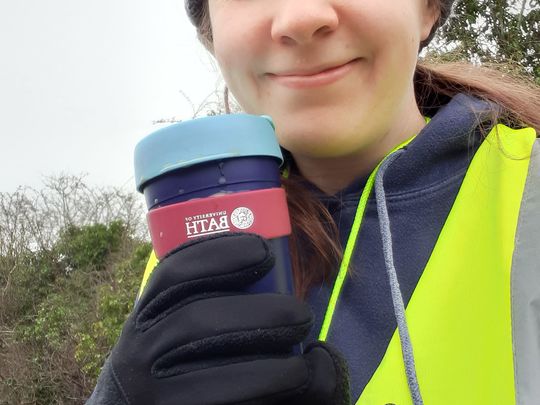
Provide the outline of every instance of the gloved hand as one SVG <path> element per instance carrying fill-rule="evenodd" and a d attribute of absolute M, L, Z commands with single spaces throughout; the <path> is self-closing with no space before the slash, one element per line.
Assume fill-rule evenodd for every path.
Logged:
<path fill-rule="evenodd" d="M 340 356 L 322 342 L 307 347 L 302 355 L 294 355 L 291 349 L 305 338 L 312 324 L 312 315 L 307 306 L 294 297 L 280 294 L 248 294 L 241 291 L 261 278 L 272 268 L 274 260 L 267 243 L 260 237 L 250 234 L 223 234 L 216 237 L 198 240 L 182 245 L 162 260 L 154 272 L 144 293 L 126 322 L 120 337 L 102 371 L 95 389 L 87 405 L 123 404 L 136 405 L 218 405 L 238 404 L 249 405 L 292 404 L 301 405 L 350 405 L 347 368 Z"/>

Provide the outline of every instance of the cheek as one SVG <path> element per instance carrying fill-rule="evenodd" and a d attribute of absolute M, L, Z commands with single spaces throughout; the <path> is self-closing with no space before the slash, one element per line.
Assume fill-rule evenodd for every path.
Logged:
<path fill-rule="evenodd" d="M 380 28 L 384 29 L 384 33 L 381 33 L 381 46 L 385 48 L 386 52 L 404 56 L 411 55 L 416 56 L 418 50 L 420 39 L 419 33 L 415 21 L 416 16 L 412 13 L 404 11 L 402 15 L 397 15 L 393 18 L 385 21 L 381 21 Z"/>
<path fill-rule="evenodd" d="M 234 34 L 229 31 L 221 32 L 218 29 L 218 33 L 214 37 L 214 56 L 218 64 L 223 77 L 229 88 L 238 100 L 237 88 L 241 88 L 240 83 L 244 81 L 244 88 L 247 81 L 247 67 L 246 62 L 245 47 L 238 46 L 239 42 L 236 38 Z"/>
<path fill-rule="evenodd" d="M 230 10 L 224 2 L 219 0 L 210 0 L 209 5 L 210 17 L 213 40 L 213 54 L 220 66 L 225 71 L 235 65 L 235 60 L 238 60 L 238 56 L 242 51 L 242 47 L 239 46 L 241 33 L 237 28 L 236 18 L 231 18 L 231 15 L 235 15 L 234 10 Z"/>
<path fill-rule="evenodd" d="M 210 0 L 210 17 L 213 35 L 213 43 L 214 55 L 218 61 L 225 66 L 246 65 L 248 62 L 253 63 L 256 59 L 263 41 L 264 18 L 258 10 L 261 7 L 254 2 L 251 5 L 249 2 L 224 0 Z M 253 14 L 259 16 L 258 18 L 253 18 Z"/>
<path fill-rule="evenodd" d="M 214 56 L 222 68 L 230 67 L 235 65 L 235 60 L 238 61 L 238 53 L 242 52 L 242 48 L 236 45 L 239 42 L 236 40 L 235 31 L 224 29 L 218 24 L 213 24 L 213 39 L 214 37 L 213 46 Z"/>
<path fill-rule="evenodd" d="M 254 35 L 255 29 L 247 24 L 242 24 L 243 19 L 238 15 L 233 19 L 222 19 L 218 12 L 212 25 L 214 35 L 213 52 L 215 58 L 219 66 L 224 79 L 236 99 L 240 104 L 245 109 L 248 104 L 253 102 L 256 91 L 256 82 L 258 67 L 263 59 L 261 54 L 259 37 Z M 228 11 L 226 15 L 231 15 Z"/>
<path fill-rule="evenodd" d="M 222 75 L 229 90 L 245 112 L 250 113 L 249 108 L 255 102 L 257 92 L 252 68 L 245 54 L 245 48 L 237 47 L 228 43 L 226 47 L 216 46 L 214 55 L 219 66 Z"/>
<path fill-rule="evenodd" d="M 360 34 L 359 38 L 366 38 L 366 40 L 380 51 L 382 47 L 387 52 L 410 52 L 414 47 L 413 43 L 416 41 L 420 42 L 419 38 L 420 24 L 420 13 L 416 4 L 417 0 L 366 1 L 354 6 L 353 13 L 351 18 L 355 19 Z M 405 45 L 406 49 L 402 49 Z"/>
<path fill-rule="evenodd" d="M 412 75 L 417 62 L 420 37 L 417 22 L 418 17 L 411 8 L 404 4 L 400 7 L 400 1 L 396 1 L 395 7 L 385 9 L 378 13 L 376 18 L 372 19 L 364 32 L 372 46 L 370 50 L 373 64 L 372 77 L 374 83 L 378 83 L 383 88 L 402 87 L 412 80 Z"/>

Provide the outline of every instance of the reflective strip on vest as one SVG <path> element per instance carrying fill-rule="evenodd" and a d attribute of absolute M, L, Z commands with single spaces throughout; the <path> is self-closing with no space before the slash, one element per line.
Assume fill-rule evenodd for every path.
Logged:
<path fill-rule="evenodd" d="M 498 124 L 490 133 L 473 158 L 451 210 L 424 271 L 407 306 L 406 313 L 415 359 L 420 389 L 426 405 L 533 404 L 531 397 L 538 402 L 540 397 L 529 396 L 534 392 L 531 372 L 538 372 L 539 285 L 537 281 L 539 274 L 538 254 L 530 260 L 524 257 L 533 244 L 539 248 L 539 229 L 523 225 L 520 230 L 528 240 L 522 254 L 514 248 L 518 220 L 522 214 L 539 219 L 538 184 L 540 173 L 529 169 L 531 151 L 537 135 L 533 129 L 514 130 Z M 357 405 L 411 404 L 398 335 L 396 330 L 380 364 L 358 400 Z M 521 206 L 526 184 L 536 188 L 530 207 Z M 519 326 L 514 337 L 519 336 L 520 351 L 513 353 L 512 318 Z M 514 305 L 526 306 L 526 309 L 512 308 L 511 277 L 514 277 Z M 516 392 L 524 399 L 528 402 L 516 402 Z M 535 296 L 536 303 L 522 302 Z M 528 297 L 516 297 L 523 291 L 527 291 Z M 532 329 L 536 328 L 536 335 L 527 338 Z M 519 356 L 515 370 L 514 354 Z M 536 359 L 526 359 L 532 354 L 536 354 Z M 516 285 L 517 280 L 527 285 Z"/>
<path fill-rule="evenodd" d="M 517 230 L 512 267 L 512 319 L 515 375 L 516 405 L 540 404 L 540 244 L 539 240 L 540 228 L 540 142 L 536 140 L 531 157 L 531 162 L 529 168 L 529 174 L 525 187 Z"/>

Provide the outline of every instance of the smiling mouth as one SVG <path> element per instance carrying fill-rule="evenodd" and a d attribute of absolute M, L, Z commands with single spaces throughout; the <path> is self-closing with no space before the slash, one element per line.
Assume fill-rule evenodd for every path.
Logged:
<path fill-rule="evenodd" d="M 344 64 L 322 69 L 314 69 L 311 71 L 308 69 L 276 74 L 274 73 L 268 73 L 267 76 L 272 80 L 279 84 L 292 88 L 299 89 L 317 87 L 331 84 L 346 76 L 354 67 L 359 61 L 358 57 Z"/>

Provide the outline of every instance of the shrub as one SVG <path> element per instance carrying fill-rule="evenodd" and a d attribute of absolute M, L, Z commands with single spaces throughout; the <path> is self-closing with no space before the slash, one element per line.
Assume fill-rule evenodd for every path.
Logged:
<path fill-rule="evenodd" d="M 24 258 L 18 260 L 10 277 L 8 292 L 2 302 L 8 305 L 0 308 L 1 331 L 10 331 L 5 336 L 0 333 L 0 404 L 24 403 L 33 404 L 80 404 L 89 396 L 106 355 L 116 340 L 134 301 L 145 264 L 151 249 L 151 244 L 134 239 L 122 222 L 116 221 L 109 224 L 96 224 L 77 227 L 71 226 L 61 232 L 61 237 L 51 249 L 27 253 Z M 10 317 L 6 312 L 8 307 L 14 312 Z"/>
<path fill-rule="evenodd" d="M 64 263 L 67 271 L 74 269 L 85 270 L 99 270 L 103 269 L 107 258 L 110 253 L 118 251 L 121 243 L 124 239 L 126 235 L 126 229 L 121 221 L 115 221 L 108 225 L 101 224 L 79 227 L 72 225 L 68 226 L 61 234 L 57 247 L 58 252 Z"/>
<path fill-rule="evenodd" d="M 142 273 L 151 250 L 151 246 L 148 242 L 138 245 L 131 258 L 117 265 L 112 275 L 111 283 L 100 284 L 97 293 L 97 311 L 93 322 L 77 336 L 78 343 L 75 352 L 75 357 L 81 369 L 94 384 L 96 379 L 108 353 L 116 341 L 121 331 L 123 325 L 133 306 Z"/>

